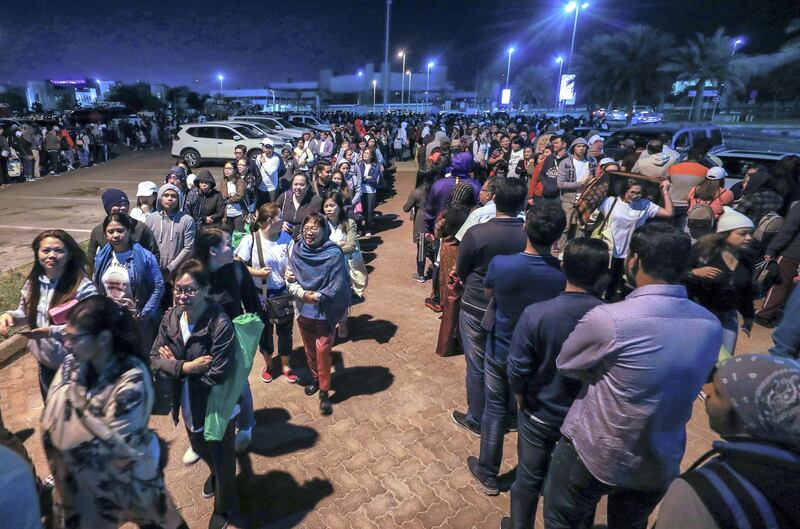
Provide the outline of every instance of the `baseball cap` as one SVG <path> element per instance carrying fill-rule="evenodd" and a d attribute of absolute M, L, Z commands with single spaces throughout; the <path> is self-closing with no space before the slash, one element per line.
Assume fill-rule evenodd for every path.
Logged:
<path fill-rule="evenodd" d="M 724 179 L 727 175 L 726 171 L 721 167 L 713 167 L 707 170 L 706 179 L 713 180 L 719 180 Z"/>
<path fill-rule="evenodd" d="M 136 197 L 150 196 L 158 191 L 158 187 L 154 182 L 150 181 L 144 181 L 138 184 L 137 190 Z"/>
<path fill-rule="evenodd" d="M 261 147 L 268 146 L 274 147 L 274 145 L 273 141 L 269 138 L 263 138 L 261 141 Z"/>

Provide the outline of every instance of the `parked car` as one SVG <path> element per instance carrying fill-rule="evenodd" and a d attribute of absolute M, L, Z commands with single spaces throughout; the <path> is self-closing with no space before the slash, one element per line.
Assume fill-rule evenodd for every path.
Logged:
<path fill-rule="evenodd" d="M 655 112 L 650 106 L 634 105 L 632 109 L 629 111 L 618 109 L 613 109 L 605 115 L 607 122 L 621 122 L 628 123 L 632 118 L 638 114 L 651 114 Z"/>
<path fill-rule="evenodd" d="M 263 115 L 247 115 L 243 116 L 237 116 L 229 118 L 233 121 L 243 121 L 259 123 L 266 126 L 271 130 L 277 133 L 296 139 L 302 137 L 305 132 L 311 132 L 310 129 L 300 128 L 294 126 L 283 118 Z"/>
<path fill-rule="evenodd" d="M 790 156 L 797 156 L 800 154 L 785 152 L 764 150 L 760 151 L 754 150 L 724 149 L 715 149 L 710 152 L 711 158 L 716 157 L 722 161 L 722 165 L 728 175 L 725 180 L 725 186 L 729 188 L 743 179 L 746 168 L 752 164 L 759 164 L 765 167 L 770 174 L 773 174 L 773 170 L 776 164 L 781 160 Z"/>
<path fill-rule="evenodd" d="M 330 131 L 331 129 L 330 124 L 323 122 L 314 116 L 306 115 L 289 115 L 287 119 L 291 124 L 303 127 L 310 128 L 316 131 Z"/>
<path fill-rule="evenodd" d="M 615 132 L 606 138 L 604 150 L 607 155 L 616 159 L 621 158 L 621 142 L 626 139 L 633 139 L 637 151 L 643 150 L 649 141 L 660 137 L 665 134 L 672 138 L 669 146 L 684 155 L 691 146 L 699 145 L 703 142 L 710 142 L 711 147 L 723 145 L 722 133 L 719 126 L 709 123 L 661 123 L 659 124 L 649 124 L 627 127 Z"/>
<path fill-rule="evenodd" d="M 658 123 L 662 122 L 664 117 L 663 113 L 641 111 L 634 113 L 631 117 L 631 125 L 649 124 L 654 123 Z"/>
<path fill-rule="evenodd" d="M 273 141 L 274 145 L 279 146 L 283 145 L 287 143 L 294 144 L 293 138 L 285 134 L 276 132 L 261 123 L 249 121 L 238 121 L 228 121 L 228 123 L 245 125 L 255 129 Z"/>
<path fill-rule="evenodd" d="M 247 146 L 247 157 L 253 157 L 261 152 L 261 141 L 264 135 L 251 127 L 244 124 L 239 125 L 231 122 L 206 122 L 181 125 L 177 132 L 173 135 L 171 153 L 173 157 L 182 158 L 190 168 L 195 168 L 208 161 L 232 159 L 235 146 L 241 144 Z"/>

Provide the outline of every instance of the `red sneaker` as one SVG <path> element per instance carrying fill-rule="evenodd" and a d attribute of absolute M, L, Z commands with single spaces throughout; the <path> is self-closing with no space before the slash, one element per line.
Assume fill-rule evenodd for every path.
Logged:
<path fill-rule="evenodd" d="M 273 381 L 273 377 L 267 369 L 263 369 L 261 376 L 261 381 L 265 383 L 270 383 Z"/>
<path fill-rule="evenodd" d="M 283 374 L 289 383 L 293 384 L 297 383 L 298 379 L 297 375 L 293 373 L 292 369 L 288 369 L 283 372 Z"/>
<path fill-rule="evenodd" d="M 439 303 L 433 298 L 426 298 L 425 301 L 425 306 L 431 310 L 437 313 L 442 313 L 443 309 L 440 303 Z"/>

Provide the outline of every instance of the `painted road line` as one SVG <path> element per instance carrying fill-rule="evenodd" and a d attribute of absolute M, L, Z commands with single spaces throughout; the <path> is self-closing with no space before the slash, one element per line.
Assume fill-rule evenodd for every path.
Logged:
<path fill-rule="evenodd" d="M 68 228 L 44 228 L 40 226 L 27 226 L 5 225 L 0 225 L 0 229 L 12 229 L 28 231 L 33 230 L 38 231 L 42 231 L 56 229 L 63 229 L 66 231 L 82 233 L 91 233 L 92 230 L 88 229 Z"/>

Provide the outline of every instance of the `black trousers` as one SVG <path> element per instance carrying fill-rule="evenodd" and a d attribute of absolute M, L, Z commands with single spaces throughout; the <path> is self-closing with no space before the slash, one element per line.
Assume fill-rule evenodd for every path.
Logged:
<path fill-rule="evenodd" d="M 48 159 L 49 171 L 53 173 L 59 173 L 59 151 L 47 151 Z"/>
<path fill-rule="evenodd" d="M 364 222 L 366 231 L 371 232 L 373 228 L 373 219 L 374 211 L 377 199 L 376 200 L 377 193 L 362 193 L 361 201 L 362 199 L 363 208 Z"/>
<path fill-rule="evenodd" d="M 234 447 L 235 420 L 231 420 L 221 441 L 206 441 L 202 432 L 192 432 L 187 430 L 191 447 L 209 467 L 211 475 L 215 481 L 214 512 L 225 515 L 234 508 L 237 500 L 235 479 L 236 469 L 236 463 Z"/>

